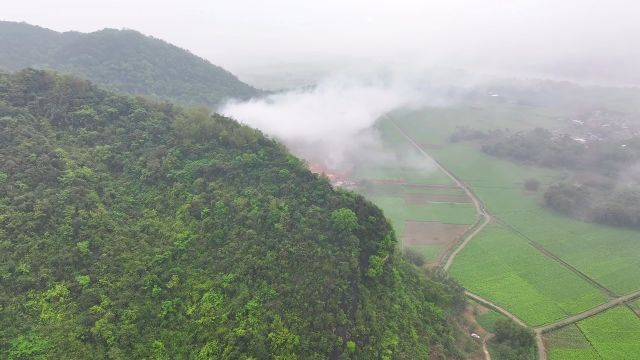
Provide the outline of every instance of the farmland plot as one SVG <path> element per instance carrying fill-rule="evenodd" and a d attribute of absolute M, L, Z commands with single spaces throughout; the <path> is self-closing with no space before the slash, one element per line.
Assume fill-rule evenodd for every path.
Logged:
<path fill-rule="evenodd" d="M 604 359 L 609 359 L 613 360 L 622 359 L 636 359 L 640 358 L 640 318 L 626 307 L 617 307 L 603 313 L 579 322 L 577 325 L 599 355 Z"/>
<path fill-rule="evenodd" d="M 544 338 L 546 344 L 548 356 L 550 360 L 595 360 L 600 359 L 599 355 L 584 336 L 580 329 L 574 324 L 570 325 L 545 335 Z"/>
<path fill-rule="evenodd" d="M 401 126 L 411 127 L 411 134 L 423 142 L 427 141 L 441 144 L 440 148 L 429 151 L 431 155 L 446 166 L 457 176 L 469 184 L 491 213 L 521 234 L 542 245 L 548 250 L 596 281 L 615 293 L 624 294 L 640 289 L 640 241 L 640 231 L 629 230 L 582 222 L 553 213 L 540 204 L 539 194 L 524 191 L 522 184 L 528 179 L 537 179 L 542 185 L 556 182 L 568 175 L 562 171 L 524 166 L 520 166 L 508 161 L 494 158 L 467 144 L 452 144 L 447 141 L 448 132 L 441 130 L 441 126 L 456 127 L 456 120 L 460 125 L 466 121 L 475 124 L 479 127 L 494 128 L 512 126 L 514 122 L 486 117 L 475 114 L 471 111 L 452 110 L 451 113 L 469 118 L 448 119 L 443 126 L 431 110 L 422 114 L 422 121 L 419 114 L 414 114 L 410 121 L 398 120 Z M 443 110 L 437 110 L 436 115 L 455 117 Z M 519 127 L 529 122 L 525 121 L 517 123 Z"/>
<path fill-rule="evenodd" d="M 454 262 L 450 272 L 464 286 L 471 291 L 495 302 L 513 313 L 529 325 L 540 325 L 564 318 L 568 315 L 579 313 L 604 302 L 605 298 L 601 293 L 580 277 L 544 255 L 530 245 L 526 241 L 503 226 L 491 224 L 487 229 L 467 245 Z"/>

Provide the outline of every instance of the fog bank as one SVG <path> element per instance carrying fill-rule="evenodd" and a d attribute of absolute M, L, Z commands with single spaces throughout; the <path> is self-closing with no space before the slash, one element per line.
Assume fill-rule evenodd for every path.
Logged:
<path fill-rule="evenodd" d="M 382 116 L 393 110 L 428 105 L 436 106 L 448 104 L 455 99 L 450 96 L 445 96 L 445 88 L 439 88 L 432 85 L 428 87 L 399 74 L 382 71 L 375 74 L 364 71 L 358 76 L 335 75 L 322 81 L 316 86 L 274 94 L 265 98 L 244 102 L 230 102 L 217 111 L 223 114 L 232 117 L 243 123 L 259 129 L 283 142 L 295 153 L 311 162 L 321 162 L 333 169 L 348 170 L 358 163 L 379 164 L 402 161 L 408 166 L 425 166 L 423 161 L 410 161 L 404 158 L 400 159 L 392 152 L 384 149 L 380 140 L 380 135 L 373 125 Z"/>

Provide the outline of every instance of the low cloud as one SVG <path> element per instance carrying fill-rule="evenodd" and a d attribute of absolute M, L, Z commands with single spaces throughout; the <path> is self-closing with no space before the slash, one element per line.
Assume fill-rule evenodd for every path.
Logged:
<path fill-rule="evenodd" d="M 403 108 L 413 108 L 427 104 L 434 105 L 444 105 L 451 101 L 441 90 L 397 73 L 385 70 L 375 72 L 364 72 L 357 76 L 334 75 L 320 82 L 316 86 L 279 93 L 246 102 L 229 102 L 218 111 L 246 124 L 259 129 L 285 143 L 293 152 L 311 162 L 321 162 L 333 169 L 348 170 L 358 163 L 366 162 L 380 165 L 389 162 L 405 161 L 407 166 L 425 166 L 423 161 L 407 160 L 404 156 L 401 160 L 396 153 L 385 148 L 378 131 L 374 126 L 377 120 L 389 112 Z"/>

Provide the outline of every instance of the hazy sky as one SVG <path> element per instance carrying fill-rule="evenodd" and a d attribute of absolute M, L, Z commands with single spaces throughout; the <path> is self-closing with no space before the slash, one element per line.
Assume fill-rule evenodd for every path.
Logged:
<path fill-rule="evenodd" d="M 568 75 L 625 78 L 640 80 L 640 2 L 633 0 L 443 0 L 439 1 L 379 0 L 334 0 L 314 1 L 292 0 L 184 0 L 180 1 L 122 0 L 99 1 L 85 0 L 5 0 L 2 5 L 1 20 L 23 21 L 61 31 L 69 30 L 92 31 L 106 27 L 135 29 L 183 47 L 233 71 L 264 64 L 335 62 L 361 60 L 422 63 L 519 72 L 545 72 Z"/>

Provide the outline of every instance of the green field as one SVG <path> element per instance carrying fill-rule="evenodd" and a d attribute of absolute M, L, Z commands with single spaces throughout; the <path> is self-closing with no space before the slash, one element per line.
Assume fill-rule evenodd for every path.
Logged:
<path fill-rule="evenodd" d="M 550 360 L 596 360 L 600 358 L 595 350 L 584 336 L 580 330 L 574 323 L 570 325 L 545 335 L 548 356 Z"/>
<path fill-rule="evenodd" d="M 548 352 L 551 360 L 578 359 L 604 359 L 608 360 L 629 359 L 640 359 L 640 318 L 625 306 L 611 309 L 605 312 L 581 321 L 576 324 L 553 332 L 544 336 L 548 341 Z"/>
<path fill-rule="evenodd" d="M 464 287 L 477 294 L 492 300 L 508 309 L 525 322 L 531 325 L 539 325 L 552 322 L 573 314 L 581 312 L 604 302 L 604 296 L 588 283 L 556 262 L 545 256 L 507 228 L 495 224 L 490 226 L 472 241 L 461 251 L 449 271 Z"/>
<path fill-rule="evenodd" d="M 508 162 L 490 157 L 464 145 L 458 145 L 447 151 L 439 149 L 433 153 L 436 158 L 449 166 L 452 171 L 470 185 L 478 196 L 492 213 L 532 240 L 540 243 L 553 253 L 616 293 L 625 294 L 640 289 L 640 277 L 636 275 L 640 268 L 640 232 L 636 231 L 582 222 L 553 213 L 541 206 L 535 194 L 526 194 L 522 189 L 522 183 L 529 178 L 535 178 L 545 183 L 561 178 L 564 174 L 544 169 L 521 167 Z"/>
<path fill-rule="evenodd" d="M 424 162 L 428 165 L 423 167 L 418 166 L 412 167 L 407 166 L 394 168 L 389 166 L 371 167 L 355 168 L 353 176 L 359 180 L 396 180 L 403 181 L 410 184 L 454 185 L 452 180 L 434 166 L 436 165 L 430 165 L 427 158 L 424 158 Z"/>
<path fill-rule="evenodd" d="M 384 142 L 384 147 L 395 160 L 389 164 L 362 164 L 353 169 L 351 176 L 358 181 L 358 191 L 364 195 L 383 210 L 386 216 L 390 219 L 399 239 L 403 238 L 405 221 L 431 221 L 452 224 L 473 224 L 477 218 L 476 210 L 471 203 L 463 203 L 428 201 L 421 201 L 409 202 L 405 199 L 413 196 L 436 195 L 450 195 L 465 196 L 465 192 L 454 183 L 446 174 L 439 170 L 434 162 L 422 154 L 389 123 L 380 123 L 381 136 Z M 444 245 L 436 244 L 430 245 L 413 246 L 412 249 L 421 254 L 427 262 L 435 259 L 444 250 Z"/>
<path fill-rule="evenodd" d="M 378 194 L 369 194 L 365 193 L 370 200 L 381 208 L 382 208 L 385 214 L 391 221 L 395 229 L 398 236 L 402 236 L 403 232 L 403 225 L 404 221 L 436 221 L 449 224 L 471 224 L 475 222 L 477 216 L 473 204 L 467 203 L 435 203 L 413 204 L 407 204 L 402 195 L 391 195 L 387 196 Z"/>
<path fill-rule="evenodd" d="M 636 359 L 640 358 L 640 318 L 626 307 L 617 307 L 606 312 L 584 320 L 578 323 L 578 326 L 595 349 L 604 359 Z"/>
<path fill-rule="evenodd" d="M 557 215 L 539 205 L 539 195 L 523 192 L 522 182 L 533 177 L 543 184 L 554 182 L 568 175 L 564 171 L 521 166 L 489 156 L 467 143 L 455 144 L 449 143 L 447 138 L 456 126 L 465 124 L 475 128 L 522 128 L 552 123 L 554 118 L 524 111 L 518 115 L 509 110 L 500 111 L 490 108 L 486 109 L 440 109 L 418 112 L 397 118 L 398 124 L 419 141 L 441 145 L 429 151 L 432 156 L 446 166 L 457 176 L 467 183 L 484 203 L 489 211 L 530 239 L 541 244 L 547 249 L 615 293 L 624 294 L 640 289 L 640 278 L 637 274 L 640 268 L 640 232 L 586 223 Z"/>
<path fill-rule="evenodd" d="M 465 191 L 458 187 L 416 187 L 411 185 L 375 183 L 367 182 L 364 185 L 361 181 L 359 189 L 369 195 L 377 195 L 398 196 L 416 194 L 452 195 L 465 195 Z"/>

